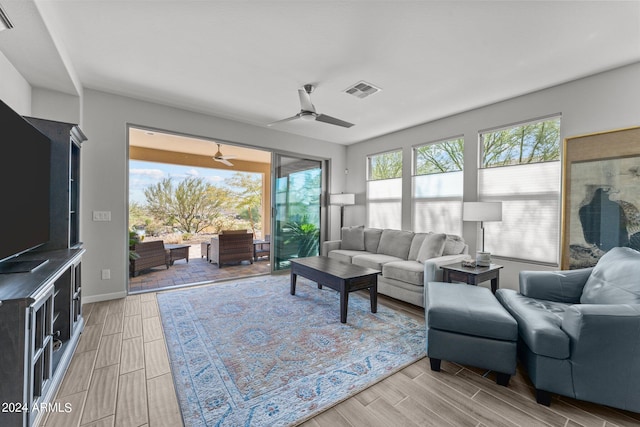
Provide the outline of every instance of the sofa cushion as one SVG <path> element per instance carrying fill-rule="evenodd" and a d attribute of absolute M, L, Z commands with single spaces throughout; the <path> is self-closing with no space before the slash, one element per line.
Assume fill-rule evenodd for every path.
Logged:
<path fill-rule="evenodd" d="M 366 254 L 371 254 L 365 251 L 347 250 L 340 249 L 338 250 L 333 250 L 328 253 L 328 257 L 344 263 L 351 264 L 354 256 Z"/>
<path fill-rule="evenodd" d="M 380 244 L 379 242 L 377 253 L 388 255 L 406 260 L 408 259 L 409 250 L 414 236 L 414 233 L 410 231 L 386 229 L 384 229 L 380 238 Z"/>
<path fill-rule="evenodd" d="M 448 234 L 443 252 L 443 255 L 457 255 L 463 253 L 464 249 L 465 249 L 466 245 L 465 241 L 460 236 Z"/>
<path fill-rule="evenodd" d="M 382 265 L 390 262 L 397 261 L 401 261 L 402 259 L 393 256 L 382 254 L 363 254 L 352 257 L 352 264 L 375 269 L 382 271 Z"/>
<path fill-rule="evenodd" d="M 417 286 L 424 286 L 424 265 L 417 261 L 413 260 L 408 260 L 406 261 L 394 261 L 386 263 L 382 266 L 382 276 L 389 279 L 393 279 L 410 283 Z"/>
<path fill-rule="evenodd" d="M 416 260 L 418 253 L 423 242 L 425 238 L 429 235 L 434 233 L 415 233 L 411 244 L 408 256 L 408 260 Z"/>
<path fill-rule="evenodd" d="M 446 238 L 446 234 L 429 234 L 424 240 L 418 253 L 416 260 L 422 263 L 428 259 L 442 256 L 445 244 Z"/>
<path fill-rule="evenodd" d="M 570 355 L 570 338 L 561 328 L 563 316 L 566 310 L 572 304 L 561 303 L 535 299 L 524 296 L 511 289 L 499 289 L 496 293 L 496 298 L 516 320 L 518 324 L 519 335 L 532 352 L 538 355 L 559 359 L 567 359 Z"/>
<path fill-rule="evenodd" d="M 341 247 L 339 248 L 346 250 L 365 250 L 364 237 L 364 226 L 354 226 L 350 227 L 343 227 L 341 230 L 342 236 Z"/>
<path fill-rule="evenodd" d="M 367 252 L 376 253 L 378 248 L 381 236 L 383 230 L 375 228 L 364 228 L 364 237 L 365 249 Z"/>
<path fill-rule="evenodd" d="M 617 247 L 610 250 L 602 256 L 592 271 L 584 287 L 580 302 L 584 304 L 640 304 L 640 253 L 630 248 Z"/>

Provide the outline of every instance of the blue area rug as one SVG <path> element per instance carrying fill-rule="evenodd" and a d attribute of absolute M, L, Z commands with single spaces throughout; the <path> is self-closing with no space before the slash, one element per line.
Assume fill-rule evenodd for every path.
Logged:
<path fill-rule="evenodd" d="M 297 424 L 327 409 L 425 356 L 425 328 L 423 323 L 378 304 L 378 313 L 371 313 L 369 298 L 356 293 L 350 293 L 347 323 L 341 325 L 339 313 L 339 294 L 331 289 L 318 290 L 316 284 L 299 277 L 295 297 L 289 294 L 289 276 L 269 276 L 157 294 L 175 384 L 185 426 L 283 426 Z"/>

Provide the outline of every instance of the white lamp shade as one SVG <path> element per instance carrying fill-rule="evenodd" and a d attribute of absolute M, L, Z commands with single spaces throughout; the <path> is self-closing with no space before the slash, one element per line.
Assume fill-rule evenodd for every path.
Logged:
<path fill-rule="evenodd" d="M 463 221 L 502 221 L 502 202 L 463 202 Z"/>
<path fill-rule="evenodd" d="M 339 205 L 343 206 L 348 205 L 355 205 L 355 194 L 351 193 L 342 193 L 338 194 L 330 194 L 329 199 L 329 205 Z"/>

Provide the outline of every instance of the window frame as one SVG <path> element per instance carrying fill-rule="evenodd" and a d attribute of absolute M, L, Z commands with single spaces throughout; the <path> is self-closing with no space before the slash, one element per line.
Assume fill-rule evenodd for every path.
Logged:
<path fill-rule="evenodd" d="M 411 188 L 411 228 L 416 232 L 445 232 L 449 234 L 456 234 L 461 236 L 463 231 L 462 220 L 462 209 L 464 197 L 464 149 L 465 139 L 463 133 L 458 135 L 415 145 L 411 147 L 412 159 Z M 426 173 L 418 173 L 418 150 L 423 147 L 452 142 L 462 140 L 462 162 L 460 169 L 453 171 L 436 172 Z M 430 230 L 423 229 L 422 225 L 418 224 L 417 204 L 429 201 L 452 202 L 459 202 L 459 211 L 457 216 L 453 215 L 453 220 L 456 224 L 451 224 L 442 226 L 436 225 L 437 230 L 429 229 Z M 460 189 L 459 196 L 454 196 L 450 195 L 430 197 L 416 197 L 417 185 L 417 181 L 422 177 L 440 176 L 446 179 L 447 174 L 455 174 L 459 175 L 460 183 Z"/>
<path fill-rule="evenodd" d="M 492 253 L 496 257 L 502 259 L 554 267 L 559 266 L 560 256 L 561 217 L 562 213 L 561 203 L 562 189 L 562 113 L 556 113 L 541 117 L 478 131 L 477 182 L 477 201 L 501 201 L 505 210 L 505 203 L 516 201 L 524 203 L 538 201 L 545 203 L 545 201 L 555 203 L 555 212 L 546 219 L 552 227 L 542 231 L 553 236 L 555 248 L 555 257 L 553 261 L 523 256 L 515 256 L 511 253 L 504 254 L 498 253 Z M 507 130 L 551 120 L 558 120 L 558 135 L 557 139 L 558 159 L 551 160 L 503 165 L 483 166 L 484 153 L 484 139 L 486 134 Z M 483 179 L 482 174 L 490 174 L 493 169 L 498 173 L 507 172 L 505 168 L 515 168 L 519 166 L 525 166 L 531 168 L 544 164 L 546 169 L 551 169 L 552 165 L 556 166 L 553 173 L 557 173 L 557 177 L 552 180 L 554 187 L 552 192 L 546 191 L 522 193 L 506 193 L 489 196 L 483 196 L 483 190 L 481 186 Z M 503 224 L 508 221 L 508 212 L 503 212 L 503 222 L 488 222 L 484 224 L 486 242 L 491 243 L 492 235 L 500 234 L 500 239 L 508 235 L 503 229 Z M 523 253 L 530 253 L 528 250 Z"/>
<path fill-rule="evenodd" d="M 404 159 L 402 147 L 381 152 L 366 155 L 365 159 L 366 165 L 365 196 L 365 218 L 367 227 L 402 229 L 402 214 L 403 196 L 402 192 L 403 182 L 403 169 Z M 393 220 L 385 220 L 384 223 L 379 223 L 372 224 L 371 205 L 371 201 L 376 199 L 370 199 L 370 187 L 374 182 L 397 180 L 399 184 L 398 192 L 399 196 L 389 199 L 389 203 L 397 204 L 398 216 Z M 391 178 L 371 178 L 371 158 L 392 153 L 399 153 L 400 157 L 400 164 L 399 175 Z"/>

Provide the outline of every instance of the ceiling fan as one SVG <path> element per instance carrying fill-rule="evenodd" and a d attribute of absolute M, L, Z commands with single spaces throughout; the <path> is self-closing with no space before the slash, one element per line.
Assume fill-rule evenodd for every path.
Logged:
<path fill-rule="evenodd" d="M 310 94 L 314 91 L 314 86 L 310 84 L 306 84 L 302 89 L 298 89 L 301 107 L 300 112 L 291 117 L 268 124 L 270 126 L 293 120 L 300 119 L 308 121 L 312 121 L 312 120 L 348 128 L 352 127 L 354 124 L 326 115 L 317 113 L 314 106 L 311 101 Z"/>
<path fill-rule="evenodd" d="M 220 144 L 217 144 L 218 148 L 218 149 L 217 153 L 213 156 L 213 159 L 218 162 L 222 163 L 228 166 L 233 166 L 233 164 L 228 160 L 232 159 L 234 159 L 237 157 L 233 155 L 223 155 L 221 152 L 220 148 Z"/>

